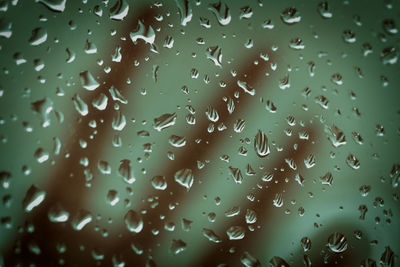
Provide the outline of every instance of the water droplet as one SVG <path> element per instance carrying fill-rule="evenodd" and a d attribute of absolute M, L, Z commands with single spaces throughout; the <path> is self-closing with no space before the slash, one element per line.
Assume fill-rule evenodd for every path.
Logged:
<path fill-rule="evenodd" d="M 380 56 L 382 63 L 385 65 L 389 64 L 392 65 L 397 63 L 399 56 L 399 50 L 394 47 L 387 47 L 383 49 Z"/>
<path fill-rule="evenodd" d="M 257 220 L 257 215 L 255 211 L 251 209 L 247 209 L 246 211 L 245 220 L 246 218 L 246 223 L 251 224 L 255 223 Z"/>
<path fill-rule="evenodd" d="M 89 91 L 92 91 L 98 88 L 100 85 L 89 71 L 84 71 L 79 74 L 82 87 Z"/>
<path fill-rule="evenodd" d="M 250 6 L 247 6 L 240 8 L 240 12 L 239 19 L 250 19 L 253 15 L 253 10 Z"/>
<path fill-rule="evenodd" d="M 130 33 L 130 37 L 132 41 L 132 42 L 136 42 L 139 38 L 140 39 L 146 42 L 146 43 L 153 44 L 155 40 L 155 34 L 154 29 L 150 26 L 146 27 L 139 19 L 138 24 L 138 29 L 135 31 Z"/>
<path fill-rule="evenodd" d="M 290 40 L 289 45 L 290 48 L 296 50 L 303 50 L 305 47 L 303 40 L 301 38 L 297 37 L 298 38 L 294 38 Z"/>
<path fill-rule="evenodd" d="M 399 30 L 398 29 L 395 24 L 395 21 L 392 19 L 385 19 L 382 24 L 383 28 L 386 33 L 390 35 L 394 35 L 398 33 Z"/>
<path fill-rule="evenodd" d="M 69 217 L 70 214 L 64 209 L 60 203 L 55 203 L 57 204 L 53 204 L 49 209 L 48 213 L 48 217 L 50 221 L 56 223 L 60 223 L 68 221 Z"/>
<path fill-rule="evenodd" d="M 100 93 L 93 99 L 92 103 L 93 107 L 94 107 L 99 110 L 105 110 L 107 107 L 108 102 L 108 98 L 104 93 Z"/>
<path fill-rule="evenodd" d="M 91 42 L 88 41 L 90 40 L 86 40 L 86 42 L 84 50 L 86 54 L 93 54 L 97 53 L 97 48 L 95 44 Z"/>
<path fill-rule="evenodd" d="M 289 80 L 289 76 L 287 73 L 283 78 L 279 80 L 279 87 L 280 89 L 285 90 L 291 87 L 290 78 Z"/>
<path fill-rule="evenodd" d="M 393 164 L 392 168 L 389 175 L 392 181 L 392 186 L 393 188 L 397 188 L 399 186 L 400 180 L 400 164 Z"/>
<path fill-rule="evenodd" d="M 93 220 L 93 217 L 89 211 L 83 209 L 79 209 L 73 218 L 71 222 L 71 224 L 74 230 L 79 231 L 81 230 Z"/>
<path fill-rule="evenodd" d="M 356 37 L 355 33 L 351 30 L 344 30 L 342 34 L 342 39 L 343 37 L 344 42 L 351 44 L 351 43 L 355 43 L 356 41 Z"/>
<path fill-rule="evenodd" d="M 210 4 L 208 8 L 216 17 L 220 25 L 224 26 L 229 24 L 231 20 L 231 16 L 229 7 L 224 3 L 223 5 L 220 0 L 218 3 Z"/>
<path fill-rule="evenodd" d="M 336 233 L 331 234 L 328 239 L 328 246 L 331 251 L 335 253 L 340 253 L 346 251 L 348 246 L 346 237 L 342 234 L 338 232 L 334 232 Z"/>
<path fill-rule="evenodd" d="M 358 159 L 352 154 L 349 154 L 347 158 L 346 157 L 346 162 L 349 167 L 355 170 L 360 168 L 360 163 Z"/>
<path fill-rule="evenodd" d="M 317 7 L 318 12 L 321 16 L 322 18 L 327 19 L 332 18 L 333 15 L 330 7 L 327 1 L 323 1 L 318 4 L 318 9 Z"/>
<path fill-rule="evenodd" d="M 163 47 L 165 47 L 171 49 L 173 47 L 174 43 L 174 39 L 173 37 L 168 35 L 168 37 L 167 35 L 164 41 Z"/>
<path fill-rule="evenodd" d="M 333 181 L 333 174 L 332 176 L 331 172 L 327 172 L 325 175 L 320 177 L 321 182 L 322 184 L 331 186 Z"/>
<path fill-rule="evenodd" d="M 384 251 L 381 256 L 380 261 L 379 261 L 382 267 L 394 267 L 395 265 L 395 255 L 391 248 L 388 246 L 386 246 Z"/>
<path fill-rule="evenodd" d="M 301 240 L 301 245 L 304 251 L 305 252 L 309 251 L 311 248 L 311 240 L 307 237 L 303 237 Z"/>
<path fill-rule="evenodd" d="M 277 256 L 273 256 L 269 262 L 270 263 L 270 267 L 289 267 L 289 264 L 283 259 Z"/>
<path fill-rule="evenodd" d="M 113 129 L 118 131 L 122 131 L 126 125 L 126 117 L 122 114 L 120 110 L 118 110 L 114 112 L 112 123 L 112 127 Z"/>
<path fill-rule="evenodd" d="M 266 110 L 272 113 L 276 113 L 277 109 L 277 108 L 273 102 L 269 100 L 267 100 L 266 103 Z"/>
<path fill-rule="evenodd" d="M 111 57 L 112 62 L 121 62 L 122 58 L 121 50 L 121 46 L 117 46 L 115 49 L 115 50 Z"/>
<path fill-rule="evenodd" d="M 277 193 L 275 196 L 275 198 L 273 200 L 273 205 L 276 207 L 282 207 L 283 203 L 283 198 L 281 193 Z"/>
<path fill-rule="evenodd" d="M 249 252 L 245 251 L 244 251 L 240 258 L 241 263 L 245 266 L 248 267 L 260 267 L 262 266 L 259 260 L 250 254 Z"/>
<path fill-rule="evenodd" d="M 42 3 L 44 5 L 49 9 L 53 11 L 59 12 L 63 12 L 65 9 L 66 1 L 68 0 L 37 0 L 36 2 Z"/>
<path fill-rule="evenodd" d="M 367 185 L 362 185 L 361 187 L 360 185 L 359 191 L 361 195 L 361 196 L 366 197 L 369 193 L 371 189 L 371 186 Z"/>
<path fill-rule="evenodd" d="M 22 205 L 25 212 L 30 212 L 36 207 L 40 205 L 44 200 L 46 196 L 46 192 L 33 185 L 31 185 L 29 189 L 28 189 L 22 202 Z"/>
<path fill-rule="evenodd" d="M 186 188 L 188 192 L 192 186 L 194 181 L 194 177 L 192 169 L 185 168 L 180 170 L 179 170 L 174 174 L 174 178 L 177 183 Z"/>
<path fill-rule="evenodd" d="M 254 148 L 258 156 L 262 158 L 263 157 L 267 156 L 270 154 L 270 150 L 268 144 L 268 139 L 265 133 L 260 130 L 258 130 L 258 132 L 255 137 L 254 140 Z"/>
<path fill-rule="evenodd" d="M 186 26 L 188 22 L 190 22 L 192 18 L 193 14 L 192 9 L 188 0 L 176 0 L 176 4 L 177 4 L 180 16 L 181 25 L 184 26 Z"/>
<path fill-rule="evenodd" d="M 221 67 L 222 67 L 222 52 L 220 47 L 218 46 L 207 47 L 207 51 L 206 53 L 207 59 L 210 59 L 216 66 Z"/>
<path fill-rule="evenodd" d="M 256 92 L 254 88 L 252 88 L 249 84 L 248 86 L 247 82 L 238 80 L 237 83 L 238 86 L 243 89 L 244 92 L 251 95 L 252 96 L 254 96 Z"/>
<path fill-rule="evenodd" d="M 240 133 L 244 130 L 246 123 L 246 121 L 241 119 L 239 119 L 235 121 L 233 128 L 236 133 Z"/>
<path fill-rule="evenodd" d="M 186 145 L 186 141 L 185 137 L 181 136 L 183 137 L 175 135 L 171 135 L 169 138 L 169 142 L 172 146 L 177 147 L 177 148 L 182 147 Z"/>
<path fill-rule="evenodd" d="M 107 204 L 112 205 L 110 206 L 115 206 L 119 201 L 120 199 L 118 195 L 118 192 L 116 190 L 110 189 L 112 190 L 109 190 L 106 196 L 106 200 Z"/>
<path fill-rule="evenodd" d="M 245 228 L 241 226 L 231 226 L 231 227 L 227 229 L 226 233 L 230 241 L 231 240 L 239 240 L 244 238 L 245 236 Z"/>
<path fill-rule="evenodd" d="M 170 250 L 172 254 L 177 255 L 186 250 L 187 245 L 186 244 L 186 243 L 179 239 L 178 240 L 174 239 L 173 239 L 171 243 Z"/>
<path fill-rule="evenodd" d="M 268 29 L 273 29 L 274 27 L 274 23 L 270 20 L 272 19 L 268 19 L 264 20 L 264 21 L 261 26 L 263 27 L 261 28 Z M 266 58 L 265 60 L 267 60 Z"/>
<path fill-rule="evenodd" d="M 228 210 L 225 211 L 225 216 L 228 217 L 232 217 L 237 215 L 240 214 L 240 206 L 233 206 L 233 207 L 228 209 Z"/>
<path fill-rule="evenodd" d="M 223 241 L 222 240 L 216 233 L 215 234 L 213 230 L 205 228 L 203 228 L 202 232 L 203 236 L 207 238 L 210 241 L 215 243 L 219 243 Z"/>
<path fill-rule="evenodd" d="M 13 32 L 12 31 L 12 24 L 11 22 L 7 22 L 4 18 L 1 18 L 0 21 L 0 35 L 1 37 L 10 38 Z"/>
<path fill-rule="evenodd" d="M 111 168 L 110 164 L 106 161 L 102 160 L 99 160 L 97 165 L 99 170 L 102 174 L 111 174 Z"/>
<path fill-rule="evenodd" d="M 235 109 L 235 104 L 232 98 L 229 98 L 227 102 L 227 107 L 229 114 L 232 114 Z"/>
<path fill-rule="evenodd" d="M 286 24 L 289 25 L 293 25 L 301 21 L 301 18 L 300 13 L 297 9 L 293 7 L 290 7 L 283 10 L 280 16 L 282 21 Z"/>
<path fill-rule="evenodd" d="M 136 180 L 132 166 L 131 161 L 127 159 L 124 159 L 120 161 L 120 165 L 118 171 L 119 175 L 123 178 L 126 183 L 131 184 L 135 182 Z"/>
<path fill-rule="evenodd" d="M 41 117 L 41 124 L 43 128 L 50 126 L 51 123 L 50 116 L 51 111 L 53 111 L 53 101 L 49 98 L 47 97 L 45 98 L 31 103 L 31 106 L 32 110 L 39 114 Z"/>
<path fill-rule="evenodd" d="M 139 233 L 142 231 L 143 227 L 143 222 L 142 218 L 140 214 L 131 209 L 125 214 L 124 219 L 125 224 L 127 228 L 130 232 Z"/>
<path fill-rule="evenodd" d="M 337 126 L 333 125 L 330 127 L 326 126 L 325 129 L 326 134 L 327 132 L 328 138 L 334 147 L 338 147 L 346 144 L 346 139 L 344 134 Z"/>
<path fill-rule="evenodd" d="M 47 161 L 49 158 L 49 153 L 45 151 L 41 148 L 39 148 L 35 151 L 34 156 L 38 163 L 42 163 Z"/>
<path fill-rule="evenodd" d="M 117 1 L 114 5 L 110 10 L 110 19 L 120 21 L 122 20 L 128 15 L 129 7 L 128 3 L 124 0 L 117 0 Z"/>
<path fill-rule="evenodd" d="M 165 176 L 155 176 L 151 179 L 151 183 L 154 189 L 159 190 L 165 190 L 167 187 L 167 182 Z"/>
<path fill-rule="evenodd" d="M 98 16 L 98 17 L 102 17 L 103 13 L 103 9 L 98 5 L 96 5 L 93 9 L 94 14 Z"/>
<path fill-rule="evenodd" d="M 312 154 L 308 155 L 304 160 L 304 165 L 305 163 L 306 168 L 311 168 L 316 165 L 315 156 Z"/>
<path fill-rule="evenodd" d="M 88 105 L 80 98 L 79 94 L 76 93 L 72 98 L 75 109 L 81 116 L 86 116 L 89 112 Z"/>
<path fill-rule="evenodd" d="M 229 168 L 231 172 L 231 175 L 235 182 L 235 183 L 240 184 L 243 182 L 243 177 L 240 169 L 238 168 L 233 168 L 231 165 Z"/>
<path fill-rule="evenodd" d="M 39 28 L 35 28 L 32 32 L 32 34 L 28 41 L 29 41 L 29 44 L 33 46 L 37 46 L 43 43 L 47 40 L 47 30 L 41 27 L 37 27 Z"/>
<path fill-rule="evenodd" d="M 182 218 L 181 222 L 182 230 L 186 232 L 190 231 L 191 227 L 191 224 L 194 223 L 190 220 L 183 218 Z"/>
<path fill-rule="evenodd" d="M 208 106 L 205 113 L 208 119 L 213 122 L 217 122 L 219 120 L 219 116 L 218 111 L 214 108 L 210 106 Z"/>
<path fill-rule="evenodd" d="M 177 116 L 176 113 L 168 114 L 170 113 L 165 113 L 159 117 L 154 119 L 154 124 L 153 126 L 155 130 L 160 131 L 171 126 L 175 125 L 176 120 Z"/>

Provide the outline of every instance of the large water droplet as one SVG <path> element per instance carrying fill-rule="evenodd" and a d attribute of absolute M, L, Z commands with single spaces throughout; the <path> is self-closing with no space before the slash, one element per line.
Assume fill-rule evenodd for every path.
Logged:
<path fill-rule="evenodd" d="M 328 246 L 331 251 L 336 253 L 340 253 L 346 251 L 348 246 L 346 237 L 342 234 L 338 232 L 334 232 L 336 233 L 331 234 L 328 239 Z"/>
<path fill-rule="evenodd" d="M 171 243 L 170 250 L 173 255 L 177 255 L 186 250 L 187 245 L 186 244 L 186 243 L 179 239 L 178 240 L 174 239 L 173 239 Z"/>
<path fill-rule="evenodd" d="M 283 10 L 280 16 L 282 21 L 286 24 L 289 25 L 293 25 L 301 21 L 301 18 L 300 13 L 297 9 L 293 7 L 290 7 Z"/>
<path fill-rule="evenodd" d="M 207 51 L 206 53 L 207 59 L 210 59 L 216 66 L 221 67 L 222 67 L 222 51 L 220 47 L 218 46 L 207 47 Z"/>
<path fill-rule="evenodd" d="M 184 168 L 185 169 L 178 170 L 174 175 L 175 181 L 184 187 L 189 191 L 192 186 L 194 181 L 194 177 L 192 169 Z"/>
<path fill-rule="evenodd" d="M 80 98 L 79 94 L 76 93 L 72 98 L 75 109 L 81 116 L 86 116 L 89 112 L 88 105 Z"/>
<path fill-rule="evenodd" d="M 154 119 L 154 124 L 153 126 L 155 130 L 160 131 L 167 128 L 172 126 L 175 125 L 176 120 L 177 116 L 176 113 L 168 114 L 170 113 L 165 113 L 159 117 Z"/>
<path fill-rule="evenodd" d="M 231 227 L 227 229 L 226 233 L 230 241 L 231 240 L 239 240 L 244 238 L 245 236 L 245 231 L 246 231 L 244 227 L 240 226 L 231 226 Z"/>
<path fill-rule="evenodd" d="M 136 42 L 139 38 L 147 43 L 153 44 L 155 40 L 155 34 L 154 29 L 150 26 L 146 27 L 139 19 L 138 24 L 138 29 L 135 31 L 130 33 L 130 37 L 132 41 L 132 42 Z"/>
<path fill-rule="evenodd" d="M 37 0 L 37 2 L 41 3 L 47 7 L 49 9 L 53 11 L 59 12 L 63 12 L 65 9 L 65 7 L 67 0 Z"/>
<path fill-rule="evenodd" d="M 177 4 L 180 16 L 181 25 L 184 26 L 186 26 L 188 22 L 190 22 L 192 18 L 193 14 L 192 9 L 188 0 L 176 0 L 176 4 Z"/>
<path fill-rule="evenodd" d="M 46 196 L 46 192 L 33 185 L 31 185 L 31 186 L 27 191 L 23 200 L 22 205 L 25 212 L 30 212 L 36 207 L 40 205 L 44 200 Z"/>
<path fill-rule="evenodd" d="M 124 0 L 117 0 L 113 7 L 110 10 L 110 19 L 120 21 L 122 20 L 128 15 L 129 7 L 128 3 Z"/>
<path fill-rule="evenodd" d="M 33 110 L 41 116 L 41 123 L 42 127 L 46 127 L 50 126 L 51 123 L 50 116 L 51 111 L 53 111 L 53 102 L 50 98 L 46 97 L 46 98 L 31 103 L 31 106 L 32 110 Z"/>
<path fill-rule="evenodd" d="M 219 243 L 223 241 L 222 240 L 213 230 L 205 228 L 203 228 L 202 232 L 203 236 L 207 238 L 210 241 L 215 243 Z"/>
<path fill-rule="evenodd" d="M 82 87 L 83 87 L 87 90 L 92 91 L 98 88 L 100 85 L 89 71 L 84 71 L 79 74 Z"/>
<path fill-rule="evenodd" d="M 155 176 L 151 179 L 151 183 L 153 187 L 157 190 L 165 190 L 167 187 L 167 183 L 165 177 L 166 176 Z"/>
<path fill-rule="evenodd" d="M 39 28 L 35 28 L 32 32 L 32 34 L 28 41 L 29 41 L 29 44 L 33 46 L 37 46 L 43 43 L 47 40 L 47 30 L 41 27 L 37 27 Z"/>
<path fill-rule="evenodd" d="M 130 232 L 138 233 L 142 231 L 143 227 L 143 221 L 141 215 L 133 210 L 129 210 L 125 215 L 124 217 L 124 221 L 127 228 Z"/>
<path fill-rule="evenodd" d="M 247 267 L 260 267 L 262 266 L 258 259 L 251 255 L 249 252 L 246 251 L 241 255 L 240 260 L 243 265 Z"/>
<path fill-rule="evenodd" d="M 220 25 L 225 26 L 223 25 L 227 25 L 230 23 L 231 19 L 230 9 L 229 8 L 225 3 L 223 5 L 220 0 L 218 3 L 210 4 L 208 8 L 216 17 Z"/>
<path fill-rule="evenodd" d="M 50 221 L 56 223 L 60 223 L 68 221 L 70 213 L 66 211 L 60 203 L 55 203 L 57 204 L 52 205 L 49 210 L 48 213 L 48 217 Z"/>
<path fill-rule="evenodd" d="M 265 133 L 260 130 L 259 129 L 254 139 L 254 148 L 256 152 L 259 157 L 264 157 L 269 155 L 270 154 L 270 150 L 268 144 L 268 139 Z"/>
<path fill-rule="evenodd" d="M 81 230 L 93 220 L 93 217 L 90 212 L 84 209 L 79 209 L 78 211 L 73 218 L 71 222 L 71 224 L 74 230 L 79 231 Z"/>
<path fill-rule="evenodd" d="M 130 184 L 134 183 L 136 180 L 132 166 L 131 161 L 127 159 L 122 159 L 124 160 L 121 160 L 118 170 L 119 175 L 123 177 L 124 181 Z"/>

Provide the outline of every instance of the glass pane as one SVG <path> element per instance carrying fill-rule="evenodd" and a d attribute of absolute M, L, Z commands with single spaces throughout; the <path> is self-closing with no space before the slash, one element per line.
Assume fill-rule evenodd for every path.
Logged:
<path fill-rule="evenodd" d="M 399 2 L 390 0 L 370 1 L 343 0 L 339 1 L 231 1 L 179 0 L 174 1 L 82 0 L 2 0 L 0 4 L 0 126 L 1 148 L 0 265 L 75 266 L 111 265 L 122 266 L 341 266 L 395 266 L 400 252 L 399 204 L 400 156 L 399 83 Z"/>

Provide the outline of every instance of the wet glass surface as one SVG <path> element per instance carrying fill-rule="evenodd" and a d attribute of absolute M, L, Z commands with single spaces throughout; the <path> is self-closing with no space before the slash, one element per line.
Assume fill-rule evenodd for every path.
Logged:
<path fill-rule="evenodd" d="M 0 198 L 0 266 L 97 266 L 398 266 L 400 249 L 399 206 L 400 159 L 399 27 L 400 3 L 393 0 L 367 1 L 348 0 L 332 1 L 228 1 L 180 0 L 172 1 L 84 0 L 1 0 L 0 5 Z"/>

